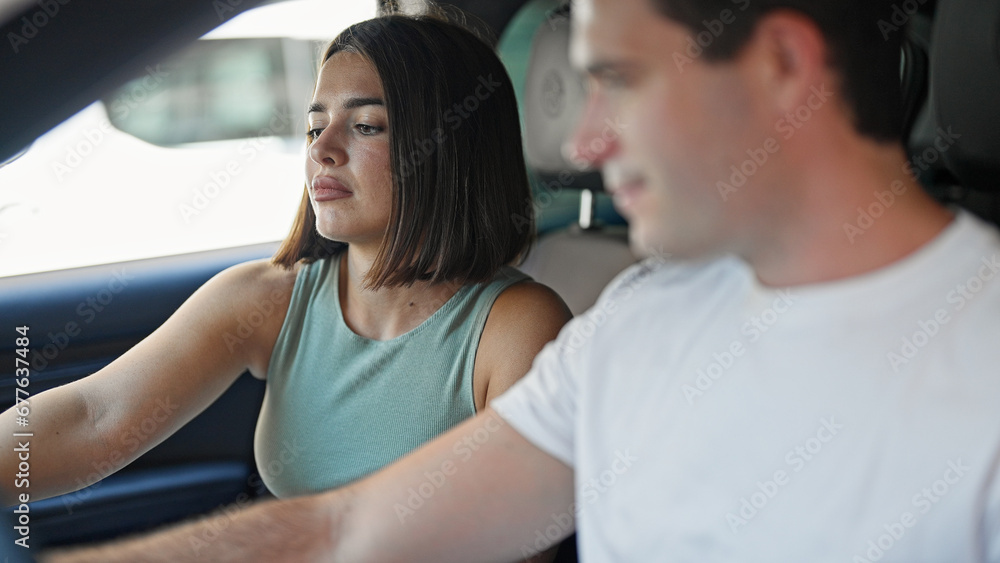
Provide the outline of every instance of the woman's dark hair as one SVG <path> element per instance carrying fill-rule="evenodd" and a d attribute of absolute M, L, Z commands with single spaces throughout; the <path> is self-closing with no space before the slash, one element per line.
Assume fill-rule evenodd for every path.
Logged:
<path fill-rule="evenodd" d="M 733 59 L 750 38 L 760 18 L 775 10 L 786 9 L 797 11 L 812 20 L 821 31 L 829 49 L 829 65 L 841 75 L 840 89 L 854 115 L 854 124 L 858 132 L 879 141 L 900 141 L 903 129 L 903 116 L 900 77 L 901 42 L 905 32 L 888 23 L 894 17 L 890 0 L 649 0 L 656 10 L 665 16 L 687 27 L 704 47 L 704 56 L 708 61 Z M 713 25 L 722 31 L 714 34 L 709 28 Z"/>
<path fill-rule="evenodd" d="M 343 31 L 326 49 L 321 62 L 342 51 L 359 53 L 372 63 L 382 83 L 390 133 L 390 156 L 393 200 L 387 233 L 365 283 L 372 288 L 406 286 L 416 281 L 473 283 L 490 280 L 502 266 L 524 257 L 535 235 L 532 202 L 523 154 L 516 97 L 508 75 L 492 48 L 467 30 L 436 17 L 389 15 L 358 23 Z M 337 254 L 345 245 L 325 239 L 315 229 L 316 218 L 305 191 L 291 231 L 272 261 L 288 269 L 300 260 L 310 262 Z"/>

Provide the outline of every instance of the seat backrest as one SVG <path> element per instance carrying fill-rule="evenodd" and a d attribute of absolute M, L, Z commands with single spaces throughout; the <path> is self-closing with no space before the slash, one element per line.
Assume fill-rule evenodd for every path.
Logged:
<path fill-rule="evenodd" d="M 918 34 L 917 41 L 929 54 L 929 74 L 926 100 L 907 140 L 912 168 L 924 186 L 939 200 L 964 207 L 986 219 L 1000 225 L 1000 46 L 1000 0 L 938 0 L 930 30 Z"/>
<path fill-rule="evenodd" d="M 627 231 L 606 197 L 598 198 L 603 184 L 599 173 L 582 169 L 567 159 L 563 146 L 574 128 L 585 103 L 585 93 L 582 81 L 569 64 L 569 18 L 557 10 L 559 2 L 552 0 L 534 0 L 521 9 L 544 15 L 539 21 L 525 23 L 535 27 L 521 94 L 521 106 L 524 128 L 526 161 L 536 181 L 535 205 L 545 220 L 551 220 L 558 201 L 565 202 L 573 191 L 579 193 L 579 211 L 569 228 L 547 232 L 543 228 L 536 245 L 521 269 L 540 282 L 550 286 L 562 296 L 574 314 L 581 313 L 593 305 L 601 290 L 622 270 L 636 261 L 628 246 Z M 620 225 L 603 225 L 599 219 L 608 219 Z M 560 211 L 573 213 L 563 205 Z"/>
<path fill-rule="evenodd" d="M 982 191 L 1000 192 L 1000 42 L 1000 0 L 941 0 L 937 6 L 932 37 L 930 85 L 934 100 L 933 111 L 938 127 L 953 130 L 952 145 L 941 155 L 949 169 L 963 186 Z"/>

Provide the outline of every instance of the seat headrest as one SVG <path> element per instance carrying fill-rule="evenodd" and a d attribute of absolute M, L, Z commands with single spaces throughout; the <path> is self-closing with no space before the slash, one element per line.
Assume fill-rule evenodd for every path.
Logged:
<path fill-rule="evenodd" d="M 983 190 L 1000 190 L 1000 42 L 1000 0 L 940 0 L 936 9 L 931 51 L 931 84 L 935 121 L 944 131 L 950 131 L 954 144 L 942 153 L 942 157 L 950 170 L 963 186 Z"/>
<path fill-rule="evenodd" d="M 561 148 L 574 130 L 586 103 L 586 95 L 584 85 L 580 77 L 571 67 L 568 54 L 570 37 L 569 18 L 564 15 L 550 14 L 538 28 L 534 37 L 525 80 L 523 107 L 525 130 L 525 153 L 527 164 L 535 171 L 544 176 L 571 173 L 576 180 L 566 187 L 597 190 L 602 190 L 600 176 L 595 172 L 581 172 L 580 167 L 567 160 Z"/>

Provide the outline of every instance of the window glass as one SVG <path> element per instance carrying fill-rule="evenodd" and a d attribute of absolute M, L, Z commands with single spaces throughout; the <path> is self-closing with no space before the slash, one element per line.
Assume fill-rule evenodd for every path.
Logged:
<path fill-rule="evenodd" d="M 161 146 L 174 146 L 186 143 L 248 138 L 267 128 L 272 115 L 293 112 L 286 83 L 304 78 L 285 70 L 282 59 L 285 49 L 292 48 L 294 42 L 305 42 L 309 47 L 297 50 L 306 53 L 318 51 L 318 45 L 308 41 L 271 38 L 223 39 L 199 41 L 170 60 L 156 66 L 153 78 L 146 76 L 135 79 L 103 100 L 113 126 L 142 140 Z M 285 120 L 272 133 L 278 136 L 291 136 L 296 131 L 291 122 Z"/>
<path fill-rule="evenodd" d="M 0 276 L 7 276 L 282 240 L 289 230 L 304 187 L 304 113 L 315 78 L 317 59 L 322 45 L 352 23 L 376 16 L 376 1 L 293 0 L 266 5 L 236 17 L 169 59 L 147 65 L 143 73 L 36 140 L 23 155 L 0 170 Z"/>

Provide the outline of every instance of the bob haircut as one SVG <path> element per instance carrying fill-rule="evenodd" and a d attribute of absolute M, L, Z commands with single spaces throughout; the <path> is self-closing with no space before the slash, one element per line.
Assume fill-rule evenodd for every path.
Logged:
<path fill-rule="evenodd" d="M 436 17 L 389 15 L 358 23 L 343 31 L 325 50 L 321 65 L 340 51 L 359 53 L 372 63 L 382 83 L 389 125 L 392 205 L 387 231 L 365 283 L 371 289 L 412 285 L 415 281 L 473 283 L 489 281 L 502 266 L 524 258 L 534 238 L 534 216 L 521 139 L 519 116 L 515 94 L 507 73 L 492 49 L 469 31 Z M 347 245 L 323 238 L 317 231 L 307 186 L 291 231 L 271 261 L 285 268 L 336 255 Z"/>

